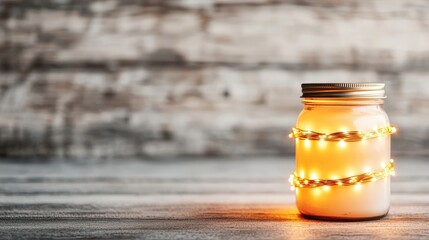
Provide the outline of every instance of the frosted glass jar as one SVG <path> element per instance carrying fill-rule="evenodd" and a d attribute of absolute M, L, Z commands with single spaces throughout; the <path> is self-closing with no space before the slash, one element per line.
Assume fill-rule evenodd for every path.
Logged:
<path fill-rule="evenodd" d="M 301 214 L 307 217 L 327 219 L 359 220 L 383 217 L 388 213 L 390 205 L 390 176 L 385 175 L 371 178 L 369 182 L 361 181 L 361 177 L 369 177 L 364 173 L 390 173 L 394 169 L 385 169 L 390 163 L 390 134 L 396 130 L 390 126 L 388 117 L 382 107 L 384 95 L 384 84 L 303 84 L 303 99 L 304 107 L 297 120 L 295 132 L 299 128 L 300 133 L 294 132 L 296 144 L 296 164 L 295 175 L 302 181 L 295 185 L 297 207 Z M 331 180 L 329 184 L 313 187 L 322 181 Z M 306 186 L 309 182 L 313 182 L 313 186 Z"/>

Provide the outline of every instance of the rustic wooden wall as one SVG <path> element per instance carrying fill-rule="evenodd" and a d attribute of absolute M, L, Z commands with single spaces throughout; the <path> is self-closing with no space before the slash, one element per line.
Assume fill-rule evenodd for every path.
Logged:
<path fill-rule="evenodd" d="M 385 108 L 391 119 L 401 130 L 393 145 L 394 154 L 429 155 L 429 2 L 400 0 L 390 1 L 376 1 L 364 0 L 344 1 L 208 0 L 62 0 L 2 0 L 0 4 L 0 155 L 4 157 L 72 157 L 77 158 L 152 157 L 196 155 L 228 155 L 289 154 L 293 152 L 292 143 L 284 140 L 284 134 L 292 127 L 301 107 L 299 96 L 301 82 L 336 82 L 377 81 L 386 83 L 388 98 Z"/>

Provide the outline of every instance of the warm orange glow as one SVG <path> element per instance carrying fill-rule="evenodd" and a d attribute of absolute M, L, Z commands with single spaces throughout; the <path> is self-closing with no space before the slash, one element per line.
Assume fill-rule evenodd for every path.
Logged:
<path fill-rule="evenodd" d="M 343 148 L 347 145 L 346 144 L 344 140 L 340 140 L 339 142 L 339 146 L 342 148 Z"/>
<path fill-rule="evenodd" d="M 394 176 L 394 165 L 392 159 L 386 166 L 386 167 L 380 170 L 373 172 L 366 172 L 362 174 L 357 175 L 343 178 L 339 179 L 318 179 L 317 175 L 314 173 L 311 174 L 310 179 L 305 179 L 299 176 L 295 173 L 291 176 L 290 181 L 292 185 L 296 188 L 309 188 L 326 187 L 338 185 L 342 185 L 346 186 L 353 185 L 360 185 L 364 183 L 373 182 L 387 177 L 390 175 Z"/>
<path fill-rule="evenodd" d="M 323 137 L 319 142 L 319 147 L 321 148 L 325 148 L 327 145 L 327 143 L 324 139 Z"/>
<path fill-rule="evenodd" d="M 394 165 L 389 163 L 390 153 L 390 135 L 398 131 L 390 124 L 386 114 L 379 105 L 369 101 L 362 101 L 363 105 L 357 104 L 362 100 L 340 99 L 335 99 L 339 104 L 324 104 L 331 99 L 318 99 L 316 103 L 312 98 L 303 100 L 305 106 L 290 134 L 296 140 L 296 172 L 292 175 L 291 184 L 300 195 L 296 194 L 296 204 L 301 213 L 310 216 L 319 216 L 341 218 L 359 218 L 385 215 L 389 208 L 390 177 L 394 172 Z"/>
<path fill-rule="evenodd" d="M 307 148 L 311 147 L 310 146 L 310 140 L 309 139 L 305 139 L 304 142 L 304 146 Z"/>
<path fill-rule="evenodd" d="M 317 189 L 313 189 L 313 193 L 315 196 L 319 196 L 321 192 L 320 193 L 320 189 L 316 188 Z"/>
<path fill-rule="evenodd" d="M 354 186 L 355 190 L 361 190 L 362 189 L 362 185 L 359 183 L 355 185 Z"/>
<path fill-rule="evenodd" d="M 354 142 L 368 139 L 377 138 L 395 133 L 398 130 L 394 127 L 391 125 L 379 128 L 376 128 L 372 131 L 367 132 L 357 131 L 345 131 L 329 133 L 321 133 L 313 131 L 300 129 L 301 128 L 293 128 L 290 134 L 291 137 L 296 138 L 303 140 L 319 140 L 323 139 L 327 141 L 337 141 Z"/>

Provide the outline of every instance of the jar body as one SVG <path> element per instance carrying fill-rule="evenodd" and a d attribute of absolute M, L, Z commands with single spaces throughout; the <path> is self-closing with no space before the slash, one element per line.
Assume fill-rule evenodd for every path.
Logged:
<path fill-rule="evenodd" d="M 382 169 L 390 161 L 390 135 L 384 135 L 376 138 L 353 142 L 333 141 L 324 141 L 296 139 L 296 173 L 301 177 L 307 179 L 339 179 Z M 387 214 L 390 206 L 390 176 L 376 181 L 355 185 L 306 188 L 296 188 L 296 202 L 298 210 L 305 216 L 320 218 L 341 219 L 362 219 L 382 217 Z M 366 132 L 389 126 L 389 120 L 381 105 L 382 101 L 375 101 L 349 100 L 345 99 L 332 101 L 328 99 L 304 99 L 304 108 L 298 118 L 296 127 L 301 129 L 324 133 L 355 131 Z"/>

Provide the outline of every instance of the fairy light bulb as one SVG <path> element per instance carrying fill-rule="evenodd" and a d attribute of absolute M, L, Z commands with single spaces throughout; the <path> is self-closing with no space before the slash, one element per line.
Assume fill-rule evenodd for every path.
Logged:
<path fill-rule="evenodd" d="M 339 146 L 342 148 L 344 148 L 346 145 L 345 141 L 343 139 L 339 141 Z"/>
<path fill-rule="evenodd" d="M 307 148 L 311 147 L 310 146 L 310 140 L 309 139 L 305 139 L 304 142 L 304 146 Z"/>

